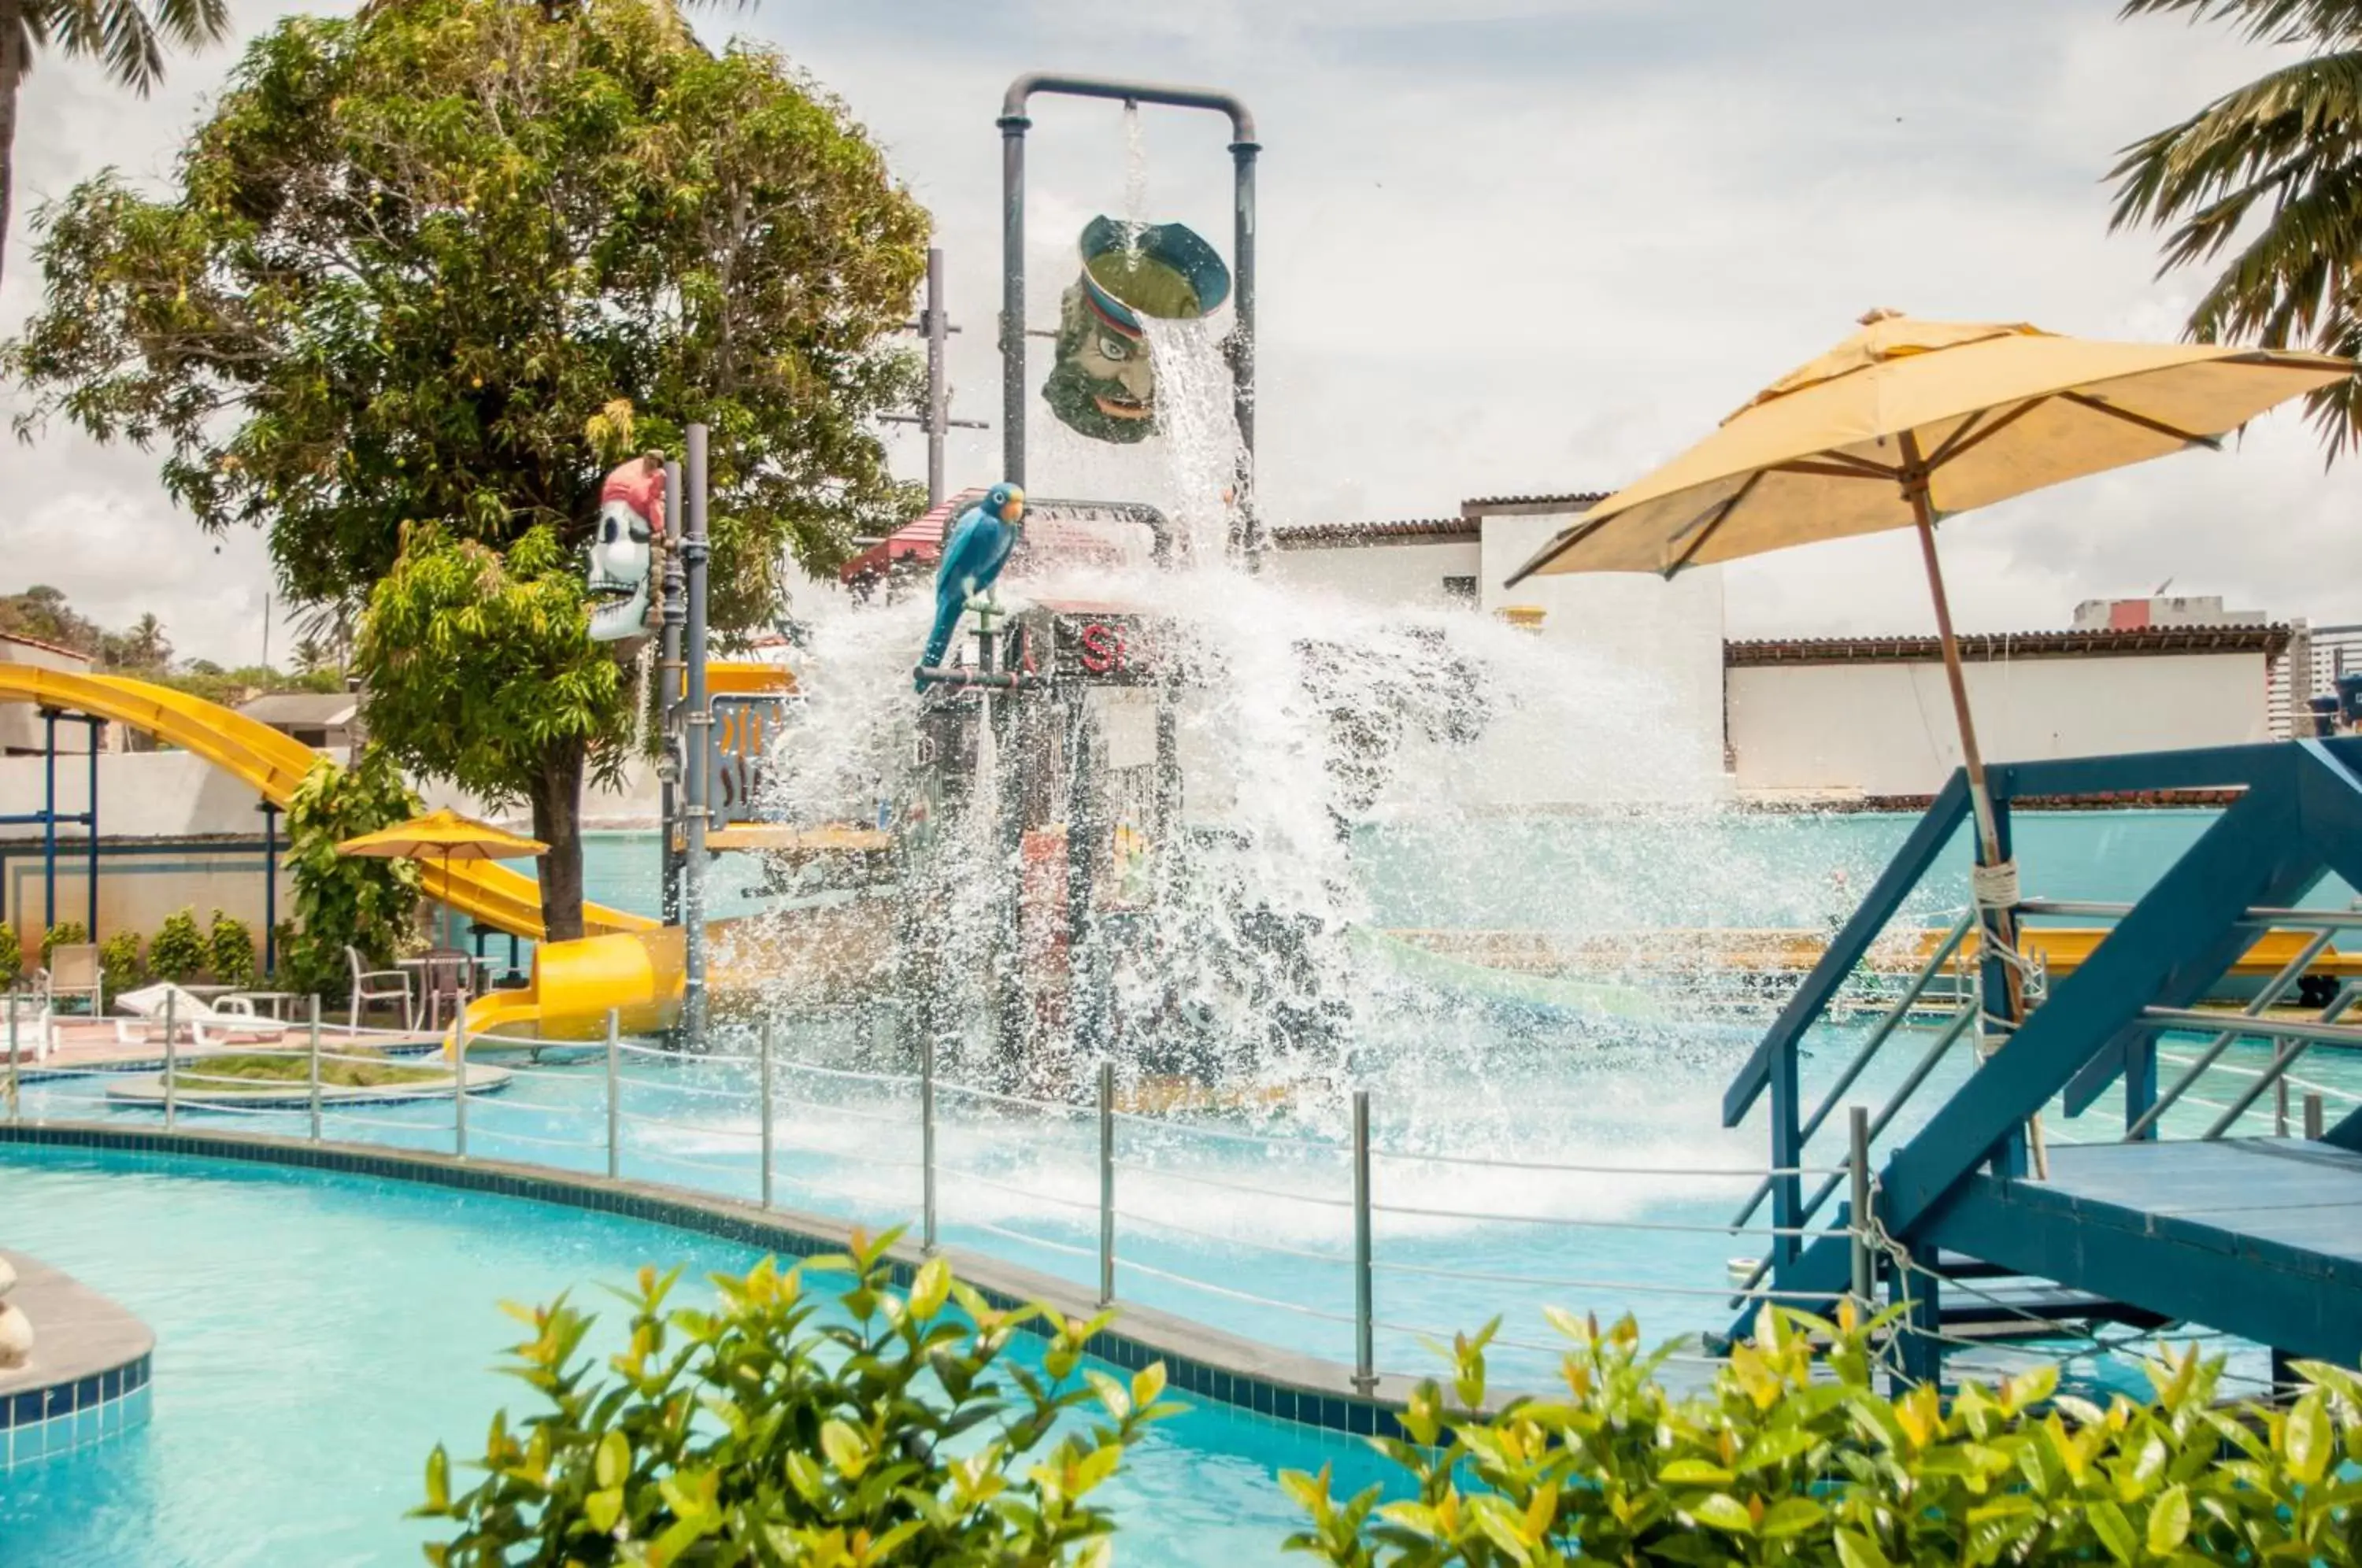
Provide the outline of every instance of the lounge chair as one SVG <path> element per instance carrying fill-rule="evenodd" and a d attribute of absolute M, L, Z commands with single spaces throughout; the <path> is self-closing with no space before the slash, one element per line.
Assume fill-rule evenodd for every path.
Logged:
<path fill-rule="evenodd" d="M 168 981 L 118 995 L 116 1004 L 132 1016 L 116 1020 L 117 1041 L 123 1044 L 163 1044 L 168 999 L 175 1043 L 181 1041 L 201 1047 L 239 1044 L 277 1044 L 283 1037 L 283 1028 L 274 1021 L 259 1020 L 249 999 L 227 997 L 216 1007 Z"/>

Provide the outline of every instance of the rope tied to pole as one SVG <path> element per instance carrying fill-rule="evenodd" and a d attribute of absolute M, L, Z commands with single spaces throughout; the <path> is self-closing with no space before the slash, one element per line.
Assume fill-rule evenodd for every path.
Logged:
<path fill-rule="evenodd" d="M 1971 890 L 1977 903 L 1982 911 L 2007 911 L 2014 909 L 2022 900 L 2018 865 L 2013 858 L 1990 865 L 1981 864 L 1972 866 L 1970 875 Z"/>

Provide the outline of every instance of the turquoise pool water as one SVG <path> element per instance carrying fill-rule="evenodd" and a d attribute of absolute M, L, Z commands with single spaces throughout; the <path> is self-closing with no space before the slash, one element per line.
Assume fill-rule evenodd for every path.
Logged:
<path fill-rule="evenodd" d="M 0 1204 L 9 1243 L 62 1267 L 144 1316 L 157 1331 L 153 1421 L 111 1444 L 0 1474 L 0 1562 L 98 1568 L 211 1568 L 416 1562 L 424 1531 L 402 1514 L 417 1500 L 425 1453 L 437 1440 L 471 1452 L 496 1408 L 524 1408 L 515 1385 L 491 1370 L 517 1327 L 496 1309 L 500 1299 L 542 1300 L 568 1288 L 595 1301 L 594 1284 L 624 1281 L 643 1262 L 741 1272 L 759 1256 L 749 1249 L 636 1221 L 507 1198 L 339 1176 L 160 1156 L 0 1148 Z M 1131 1459 L 1111 1492 L 1127 1529 L 1122 1562 L 1228 1565 L 1275 1562 L 1293 1518 L 1274 1480 L 1277 1468 L 1336 1463 L 1341 1475 L 1366 1484 L 1377 1468 L 1363 1444 L 1225 1410 L 1197 1410 L 1163 1427 Z"/>

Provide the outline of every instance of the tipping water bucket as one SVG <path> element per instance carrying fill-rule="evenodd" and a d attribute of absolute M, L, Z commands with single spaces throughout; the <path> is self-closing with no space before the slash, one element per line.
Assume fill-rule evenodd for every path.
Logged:
<path fill-rule="evenodd" d="M 1231 271 L 1209 242 L 1183 225 L 1135 225 L 1098 216 L 1085 227 L 1080 238 L 1081 276 L 1064 296 L 1054 368 L 1042 391 L 1055 417 L 1079 434 L 1097 440 L 1127 444 L 1145 439 L 1153 431 L 1154 381 L 1142 319 L 1190 320 L 1209 315 L 1228 301 L 1231 288 Z"/>

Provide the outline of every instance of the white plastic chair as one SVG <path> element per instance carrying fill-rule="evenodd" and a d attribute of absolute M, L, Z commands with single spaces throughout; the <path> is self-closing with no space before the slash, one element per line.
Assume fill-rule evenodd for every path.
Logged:
<path fill-rule="evenodd" d="M 352 980 L 348 1000 L 348 1025 L 357 1030 L 363 1011 L 373 1001 L 396 1001 L 402 1006 L 404 1029 L 414 1029 L 417 1024 L 416 1004 L 408 971 L 399 969 L 370 970 L 357 948 L 348 945 L 347 954 Z"/>
<path fill-rule="evenodd" d="M 86 999 L 92 1018 L 101 1016 L 105 1010 L 105 983 L 99 946 L 94 944 L 61 944 L 52 949 L 44 973 L 44 988 L 51 1011 L 60 998 L 81 998 Z"/>

